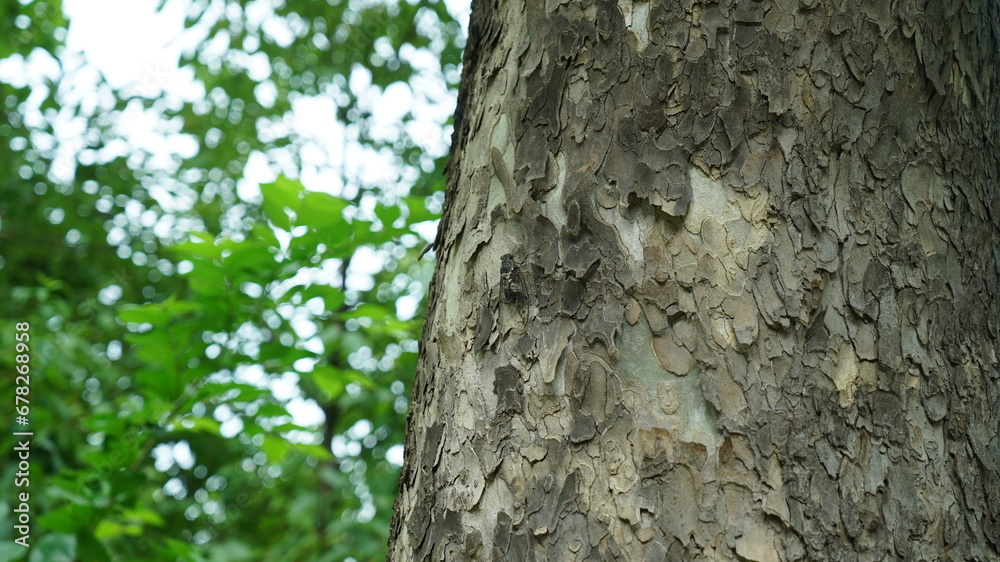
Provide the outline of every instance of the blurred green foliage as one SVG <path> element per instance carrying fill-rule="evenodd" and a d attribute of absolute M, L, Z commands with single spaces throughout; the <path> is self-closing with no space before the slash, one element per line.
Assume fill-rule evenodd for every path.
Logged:
<path fill-rule="evenodd" d="M 384 558 L 399 468 L 398 464 L 431 260 L 418 257 L 441 204 L 443 149 L 429 149 L 412 109 L 388 125 L 379 121 L 381 95 L 391 88 L 417 99 L 430 83 L 453 99 L 462 47 L 461 29 L 442 1 L 184 0 L 187 32 L 201 35 L 179 60 L 180 69 L 205 95 L 179 96 L 153 71 L 132 88 L 113 86 L 64 45 L 68 21 L 58 0 L 0 0 L 0 62 L 16 61 L 36 77 L 0 81 L 0 399 L 11 429 L 0 435 L 0 560 L 371 560 Z M 324 154 L 325 146 L 292 126 L 299 102 L 331 98 L 337 110 L 326 125 L 342 137 L 341 155 Z M 16 323 L 30 323 L 30 426 L 14 425 Z M 156 116 L 169 156 L 135 142 L 120 124 L 135 114 Z M 30 487 L 16 486 L 15 430 L 31 430 Z M 17 494 L 30 492 L 31 550 L 14 544 Z M 297 426 L 288 410 L 307 405 L 323 414 L 315 425 Z M 390 163 L 375 180 L 357 162 L 373 158 Z M 248 170 L 256 158 L 274 179 L 258 186 Z M 57 61 L 48 72 L 36 61 Z"/>

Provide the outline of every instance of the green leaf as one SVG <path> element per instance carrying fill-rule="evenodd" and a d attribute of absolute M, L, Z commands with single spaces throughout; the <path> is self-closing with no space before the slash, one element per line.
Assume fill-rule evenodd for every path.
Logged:
<path fill-rule="evenodd" d="M 229 285 L 226 281 L 225 273 L 219 265 L 213 262 L 195 262 L 192 270 L 187 275 L 190 283 L 190 287 L 194 292 L 203 296 L 215 296 L 229 293 Z"/>
<path fill-rule="evenodd" d="M 326 460 L 332 458 L 332 454 L 330 450 L 323 446 L 315 444 L 295 443 L 292 447 L 297 450 L 321 460 Z"/>
<path fill-rule="evenodd" d="M 162 325 L 166 323 L 167 316 L 159 305 L 151 304 L 147 305 L 126 305 L 121 308 L 118 316 L 123 322 L 132 323 L 149 323 L 155 325 Z"/>
<path fill-rule="evenodd" d="M 197 259 L 214 259 L 219 257 L 222 249 L 216 246 L 214 237 L 210 234 L 202 232 L 198 232 L 188 234 L 193 240 L 169 246 L 169 250 L 182 259 L 186 258 Z"/>
<path fill-rule="evenodd" d="M 368 376 L 356 370 L 351 370 L 347 372 L 349 382 L 354 382 L 359 384 L 364 388 L 370 390 L 378 389 L 378 385 Z"/>
<path fill-rule="evenodd" d="M 200 311 L 202 307 L 198 303 L 187 301 L 177 300 L 172 297 L 161 304 L 164 310 L 172 320 L 182 316 Z"/>
<path fill-rule="evenodd" d="M 325 392 L 329 400 L 335 400 L 343 393 L 347 380 L 343 372 L 330 366 L 316 366 L 311 373 L 303 373 L 302 376 L 310 377 L 321 390 Z"/>
<path fill-rule="evenodd" d="M 341 319 L 348 319 L 371 318 L 377 321 L 390 316 L 394 315 L 394 311 L 383 305 L 369 302 L 361 304 L 350 311 L 342 313 L 338 315 Z"/>
<path fill-rule="evenodd" d="M 52 531 L 64 533 L 75 533 L 79 530 L 85 529 L 89 527 L 94 513 L 90 506 L 74 504 L 68 504 L 42 515 L 37 518 L 40 525 Z"/>
<path fill-rule="evenodd" d="M 279 243 L 272 229 L 263 224 L 256 224 L 253 226 L 252 233 L 253 239 L 266 245 L 270 249 L 276 250 L 279 246 Z"/>
<path fill-rule="evenodd" d="M 256 414 L 258 418 L 283 417 L 290 415 L 284 407 L 273 403 L 265 403 L 259 407 Z"/>
<path fill-rule="evenodd" d="M 87 531 L 81 531 L 76 534 L 80 559 L 89 562 L 105 562 L 110 561 L 110 557 L 101 542 L 96 539 L 93 534 Z"/>
<path fill-rule="evenodd" d="M 225 383 L 209 383 L 201 385 L 197 394 L 198 400 L 208 400 L 214 402 L 221 402 L 236 403 L 241 402 L 246 403 L 254 401 L 262 397 L 271 394 L 269 390 L 259 388 L 253 385 L 233 382 Z"/>
<path fill-rule="evenodd" d="M 96 414 L 89 418 L 84 420 L 84 427 L 91 431 L 97 431 L 107 433 L 113 435 L 119 435 L 123 432 L 126 425 L 126 420 L 115 413 L 108 412 L 103 414 Z"/>
<path fill-rule="evenodd" d="M 284 461 L 290 451 L 289 443 L 283 439 L 265 435 L 261 449 L 267 456 L 271 463 L 275 464 L 279 464 Z"/>
<path fill-rule="evenodd" d="M 280 228 L 287 231 L 291 229 L 291 214 L 298 213 L 301 203 L 304 189 L 300 182 L 281 176 L 274 182 L 260 185 L 263 197 L 263 206 L 272 222 Z"/>
<path fill-rule="evenodd" d="M 128 526 L 119 523 L 115 521 L 104 519 L 97 524 L 94 530 L 94 534 L 97 539 L 101 541 L 107 541 L 111 539 L 115 539 L 126 534 L 135 534 L 128 532 Z"/>
<path fill-rule="evenodd" d="M 163 542 L 167 547 L 159 549 L 161 553 L 170 555 L 176 560 L 189 560 L 190 556 L 193 552 L 193 546 L 186 542 L 167 537 Z"/>
<path fill-rule="evenodd" d="M 298 213 L 296 224 L 318 229 L 339 223 L 346 223 L 342 213 L 350 205 L 347 201 L 329 194 L 320 192 L 307 192 Z"/>
<path fill-rule="evenodd" d="M 342 290 L 328 285 L 321 285 L 315 284 L 301 290 L 302 299 L 307 300 L 318 297 L 322 298 L 324 302 L 324 306 L 326 310 L 336 310 L 340 308 L 345 301 L 345 296 Z"/>
<path fill-rule="evenodd" d="M 133 509 L 128 509 L 123 512 L 123 518 L 130 520 L 134 520 L 146 524 L 156 526 L 164 526 L 164 519 L 156 512 L 144 506 L 140 506 Z"/>
<path fill-rule="evenodd" d="M 129 336 L 128 340 L 133 343 L 133 351 L 138 358 L 145 363 L 152 366 L 157 365 L 163 367 L 163 374 L 172 378 L 176 373 L 175 368 L 177 364 L 179 350 L 173 342 L 168 339 L 163 331 L 154 330 L 140 335 Z"/>
<path fill-rule="evenodd" d="M 147 394 L 156 394 L 168 398 L 172 397 L 177 395 L 178 384 L 173 375 L 163 370 L 159 369 L 146 368 L 138 370 L 135 375 L 137 382 L 142 390 Z"/>
<path fill-rule="evenodd" d="M 201 308 L 195 303 L 170 299 L 160 304 L 148 304 L 139 306 L 133 305 L 124 305 L 119 313 L 119 317 L 125 322 L 140 323 L 149 323 L 155 326 L 162 326 L 166 324 L 173 318 L 197 311 Z"/>
<path fill-rule="evenodd" d="M 213 435 L 220 435 L 219 429 L 220 423 L 214 419 L 206 417 L 188 417 L 184 419 L 185 427 L 191 431 L 209 433 Z"/>
<path fill-rule="evenodd" d="M 73 478 L 57 477 L 49 479 L 47 493 L 52 499 L 65 500 L 72 502 L 79 505 L 85 505 L 89 503 L 88 499 L 80 494 L 81 488 L 78 474 L 72 474 Z"/>
<path fill-rule="evenodd" d="M 224 259 L 225 268 L 230 271 L 235 271 L 246 270 L 254 272 L 270 272 L 274 270 L 275 266 L 275 258 L 273 254 L 269 252 L 267 248 L 256 244 L 244 243 L 237 248 L 233 249 L 230 255 Z"/>
<path fill-rule="evenodd" d="M 439 218 L 436 214 L 429 211 L 426 205 L 425 198 L 418 196 L 408 196 L 402 199 L 408 210 L 407 222 L 410 224 L 418 223 Z"/>
<path fill-rule="evenodd" d="M 396 222 L 402 215 L 402 210 L 396 205 L 379 205 L 375 207 L 375 214 L 383 224 L 383 228 L 387 229 L 394 228 Z"/>
<path fill-rule="evenodd" d="M 74 562 L 77 556 L 76 539 L 75 535 L 58 534 L 52 533 L 42 537 L 34 547 L 29 558 L 30 562 Z"/>
<path fill-rule="evenodd" d="M 12 541 L 0 541 L 0 560 L 12 562 L 16 562 L 23 559 L 28 553 L 30 551 L 19 544 Z M 29 546 L 32 544 L 29 538 Z"/>

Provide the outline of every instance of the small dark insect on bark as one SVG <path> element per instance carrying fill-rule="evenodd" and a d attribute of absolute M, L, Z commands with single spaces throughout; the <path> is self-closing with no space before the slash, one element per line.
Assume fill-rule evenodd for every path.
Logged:
<path fill-rule="evenodd" d="M 504 254 L 501 258 L 501 266 L 500 270 L 501 278 L 501 290 L 504 300 L 510 303 L 519 303 L 524 301 L 526 291 L 523 277 L 520 269 L 515 262 L 512 254 Z"/>

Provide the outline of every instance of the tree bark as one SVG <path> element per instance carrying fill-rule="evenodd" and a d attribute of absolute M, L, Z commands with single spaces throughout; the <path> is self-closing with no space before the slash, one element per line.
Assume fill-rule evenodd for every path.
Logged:
<path fill-rule="evenodd" d="M 389 553 L 394 560 L 983 560 L 1000 558 L 1000 139 L 1000 11 L 995 1 L 679 1 L 649 2 L 475 0 L 433 280 Z"/>

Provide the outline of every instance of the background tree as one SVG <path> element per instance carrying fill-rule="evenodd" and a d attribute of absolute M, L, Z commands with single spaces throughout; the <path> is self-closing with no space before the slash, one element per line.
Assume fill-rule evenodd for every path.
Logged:
<path fill-rule="evenodd" d="M 391 549 L 393 559 L 618 560 L 993 559 L 1000 555 L 1000 321 L 1000 145 L 997 126 L 1000 113 L 1000 10 L 995 2 L 934 3 L 833 1 L 505 2 L 478 0 L 473 7 L 435 272 L 416 381 Z"/>
<path fill-rule="evenodd" d="M 0 0 L 0 282 L 1 400 L 13 403 L 15 322 L 31 324 L 31 552 L 13 543 L 14 439 L 8 430 L 0 440 L 0 560 L 332 560 L 381 558 L 385 552 L 403 432 L 402 416 L 415 363 L 423 286 L 431 266 L 416 259 L 426 242 L 419 234 L 440 211 L 440 136 L 458 74 L 461 28 L 443 3 L 431 0 L 411 2 L 160 2 L 162 11 L 187 17 L 179 63 L 149 67 L 134 84 L 111 84 L 83 55 L 65 46 L 73 24 L 57 0 Z M 289 412 L 313 407 L 318 425 L 296 426 Z M 107 18 L 109 37 L 137 23 Z"/>

